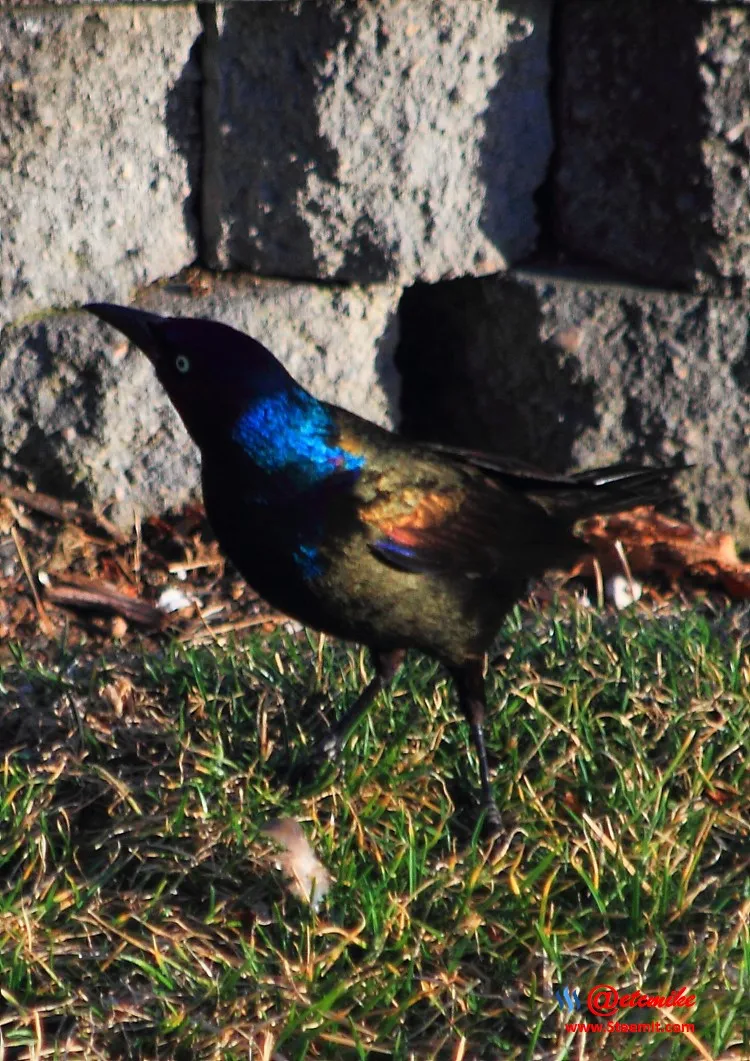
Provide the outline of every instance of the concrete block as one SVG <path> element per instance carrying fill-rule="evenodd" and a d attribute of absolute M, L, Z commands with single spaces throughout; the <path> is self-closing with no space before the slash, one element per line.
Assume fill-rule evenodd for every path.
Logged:
<path fill-rule="evenodd" d="M 511 455 L 553 470 L 589 467 L 623 460 L 669 462 L 682 458 L 696 468 L 682 477 L 689 514 L 712 528 L 734 531 L 742 545 L 750 547 L 750 301 L 672 294 L 519 274 L 510 278 L 465 279 L 433 286 L 418 285 L 405 294 L 401 307 L 402 342 L 399 351 L 404 429 L 415 435 Z"/>
<path fill-rule="evenodd" d="M 680 0 L 628 0 L 562 0 L 557 58 L 561 69 L 558 104 L 559 145 L 555 183 L 559 242 L 570 254 L 617 268 L 620 274 L 666 286 L 728 294 L 742 291 L 750 279 L 750 7 L 723 8 Z"/>
<path fill-rule="evenodd" d="M 196 258 L 197 216 L 191 189 L 200 172 L 200 68 L 191 51 L 202 30 L 195 7 L 125 7 L 121 6 L 22 11 L 0 17 L 0 51 L 3 55 L 0 95 L 0 323 L 47 308 L 87 299 L 127 299 L 133 287 L 176 272 Z"/>
<path fill-rule="evenodd" d="M 533 196 L 545 176 L 551 149 L 547 94 L 549 0 L 510 0 L 506 3 L 468 0 L 309 0 L 300 4 L 219 4 L 208 27 L 204 65 L 207 113 L 203 208 L 208 264 L 221 268 L 247 268 L 266 275 L 343 279 L 358 282 L 480 274 L 502 268 L 532 251 L 536 237 Z"/>

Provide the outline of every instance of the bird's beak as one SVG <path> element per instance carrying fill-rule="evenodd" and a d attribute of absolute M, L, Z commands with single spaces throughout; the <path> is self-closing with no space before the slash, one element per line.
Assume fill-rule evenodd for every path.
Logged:
<path fill-rule="evenodd" d="M 161 344 L 156 326 L 164 320 L 159 315 L 140 310 L 114 304 L 100 303 L 85 304 L 83 308 L 118 330 L 148 356 L 152 363 L 157 364 L 162 352 Z"/>

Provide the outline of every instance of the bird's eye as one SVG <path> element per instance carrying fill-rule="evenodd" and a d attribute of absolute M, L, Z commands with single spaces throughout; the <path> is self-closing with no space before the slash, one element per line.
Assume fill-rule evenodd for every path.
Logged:
<path fill-rule="evenodd" d="M 188 372 L 190 368 L 190 362 L 188 358 L 183 355 L 178 355 L 175 360 L 175 366 L 179 372 L 184 374 Z"/>

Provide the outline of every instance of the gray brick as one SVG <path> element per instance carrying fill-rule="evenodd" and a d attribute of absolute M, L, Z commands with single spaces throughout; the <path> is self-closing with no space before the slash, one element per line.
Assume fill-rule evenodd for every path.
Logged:
<path fill-rule="evenodd" d="M 43 308 L 88 298 L 126 298 L 132 287 L 178 270 L 195 258 L 196 220 L 190 182 L 197 179 L 200 156 L 199 121 L 200 71 L 190 52 L 202 29 L 194 7 L 98 8 L 0 13 L 0 209 L 0 322 Z"/>
<path fill-rule="evenodd" d="M 559 149 L 556 188 L 559 240 L 567 251 L 663 286 L 690 287 L 724 293 L 740 290 L 750 277 L 750 8 L 725 9 L 683 0 L 628 0 L 563 0 L 560 27 Z"/>
<path fill-rule="evenodd" d="M 549 0 L 509 0 L 508 4 L 471 0 L 365 0 L 359 3 L 309 0 L 301 4 L 237 4 L 217 7 L 206 50 L 207 145 L 203 189 L 203 213 L 210 264 L 224 268 L 244 267 L 269 275 L 336 278 L 362 282 L 392 277 L 428 279 L 497 270 L 533 250 L 536 234 L 532 196 L 544 178 L 551 148 L 547 98 Z"/>

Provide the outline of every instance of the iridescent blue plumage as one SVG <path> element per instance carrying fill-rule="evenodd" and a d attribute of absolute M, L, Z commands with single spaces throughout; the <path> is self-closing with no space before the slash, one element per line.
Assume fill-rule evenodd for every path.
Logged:
<path fill-rule="evenodd" d="M 271 476 L 282 476 L 285 482 L 305 491 L 323 483 L 333 475 L 348 473 L 355 478 L 364 464 L 364 458 L 351 453 L 336 443 L 336 427 L 328 410 L 323 404 L 300 388 L 287 387 L 258 397 L 244 411 L 236 422 L 232 435 L 255 465 Z M 306 580 L 317 578 L 323 570 L 318 544 L 323 528 L 313 519 L 306 527 L 307 541 L 301 542 L 293 551 L 293 560 Z M 265 495 L 261 494 L 259 500 L 266 500 Z"/>
<path fill-rule="evenodd" d="M 330 414 L 323 404 L 300 388 L 279 390 L 254 400 L 242 414 L 235 425 L 232 435 L 256 465 L 270 474 L 281 473 L 293 477 L 297 485 L 312 485 L 336 472 L 344 471 L 355 472 L 364 466 L 364 458 L 350 453 L 337 444 L 335 427 Z"/>
<path fill-rule="evenodd" d="M 320 575 L 323 571 L 323 567 L 321 563 L 319 550 L 315 545 L 309 544 L 299 544 L 295 549 L 293 553 L 293 559 L 303 575 L 306 579 L 311 579 Z"/>

